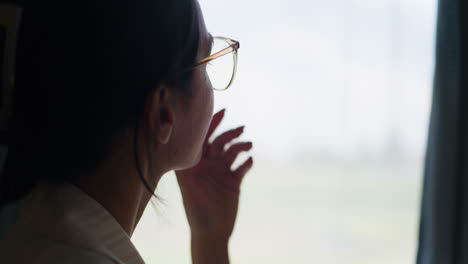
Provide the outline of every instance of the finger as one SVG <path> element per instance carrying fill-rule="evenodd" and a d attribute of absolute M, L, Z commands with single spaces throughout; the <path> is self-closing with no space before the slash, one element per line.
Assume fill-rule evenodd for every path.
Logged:
<path fill-rule="evenodd" d="M 222 109 L 222 110 L 216 113 L 213 117 L 211 122 L 206 136 L 205 143 L 207 143 L 209 139 L 221 122 L 224 116 L 225 112 L 226 109 Z"/>
<path fill-rule="evenodd" d="M 225 153 L 225 160 L 227 164 L 232 165 L 232 164 L 239 154 L 243 151 L 247 151 L 251 149 L 252 149 L 252 142 L 240 142 L 232 145 L 230 147 Z"/>
<path fill-rule="evenodd" d="M 214 140 L 210 148 L 213 153 L 211 154 L 222 154 L 224 151 L 224 147 L 225 145 L 241 135 L 244 131 L 244 127 L 243 126 L 238 128 L 230 130 L 220 135 L 216 138 Z"/>
<path fill-rule="evenodd" d="M 233 173 L 235 177 L 241 181 L 244 177 L 247 172 L 252 168 L 253 164 L 253 159 L 251 156 L 250 158 L 237 168 Z"/>

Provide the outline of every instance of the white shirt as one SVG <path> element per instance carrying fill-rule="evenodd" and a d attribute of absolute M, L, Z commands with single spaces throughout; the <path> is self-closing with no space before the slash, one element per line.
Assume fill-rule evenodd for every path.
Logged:
<path fill-rule="evenodd" d="M 110 213 L 96 201 L 77 187 L 71 184 L 63 184 L 57 185 L 49 183 L 42 183 L 37 185 L 31 193 L 24 199 L 17 203 L 19 210 L 19 214 L 15 222 L 0 239 L 0 263 L 9 264 L 28 264 L 32 263 L 43 264 L 76 264 L 80 263 L 95 264 L 145 264 L 132 243 L 128 235 Z"/>

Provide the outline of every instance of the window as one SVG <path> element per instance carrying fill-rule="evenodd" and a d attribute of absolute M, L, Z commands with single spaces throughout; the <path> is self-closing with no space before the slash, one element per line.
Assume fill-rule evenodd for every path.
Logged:
<path fill-rule="evenodd" d="M 319 1 L 296 0 L 286 1 L 266 0 L 248 1 L 200 0 L 209 31 L 214 35 L 228 36 L 240 41 L 238 74 L 235 83 L 228 91 L 215 94 L 215 110 L 227 108 L 223 129 L 246 124 L 245 139 L 254 140 L 255 167 L 244 180 L 239 214 L 230 246 L 232 263 L 389 263 L 413 264 L 416 256 L 424 155 L 430 109 L 434 55 L 436 0 L 341 0 Z M 175 176 L 171 174 L 163 177 L 156 193 L 166 201 L 155 209 L 149 206 L 132 240 L 149 263 L 190 263 L 189 233 Z"/>

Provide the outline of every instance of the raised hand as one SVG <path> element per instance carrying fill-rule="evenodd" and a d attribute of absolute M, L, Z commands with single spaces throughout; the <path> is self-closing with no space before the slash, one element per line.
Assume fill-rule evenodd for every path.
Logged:
<path fill-rule="evenodd" d="M 228 149 L 226 146 L 243 133 L 244 127 L 237 128 L 226 132 L 217 137 L 210 144 L 209 139 L 222 120 L 226 111 L 222 110 L 214 115 L 206 137 L 201 160 L 195 167 L 184 170 L 176 171 L 178 181 L 182 195 L 185 209 L 192 234 L 192 238 L 208 238 L 220 241 L 227 241 L 232 233 L 237 214 L 240 190 L 240 185 L 243 178 L 253 165 L 252 156 L 236 169 L 231 171 L 232 165 L 239 153 L 252 149 L 252 142 L 247 142 L 233 143 Z"/>

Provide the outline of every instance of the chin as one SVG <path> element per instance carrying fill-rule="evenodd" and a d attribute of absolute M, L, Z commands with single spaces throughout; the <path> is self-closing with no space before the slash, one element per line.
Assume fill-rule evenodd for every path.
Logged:
<path fill-rule="evenodd" d="M 195 154 L 191 161 L 190 165 L 190 169 L 191 168 L 195 166 L 198 165 L 202 158 L 202 151 L 200 151 L 202 150 L 198 151 L 196 155 Z"/>
<path fill-rule="evenodd" d="M 189 169 L 197 165 L 201 161 L 202 157 L 202 152 L 201 150 L 196 153 L 197 154 L 192 155 L 189 157 L 187 157 L 183 163 L 184 164 L 181 164 L 177 170 L 182 170 Z"/>

